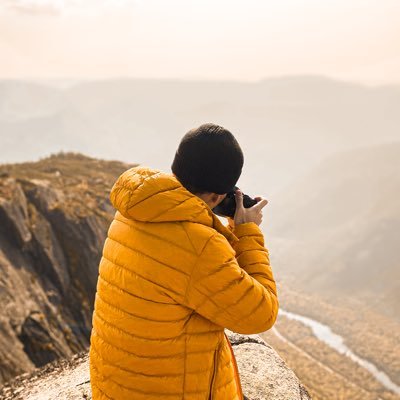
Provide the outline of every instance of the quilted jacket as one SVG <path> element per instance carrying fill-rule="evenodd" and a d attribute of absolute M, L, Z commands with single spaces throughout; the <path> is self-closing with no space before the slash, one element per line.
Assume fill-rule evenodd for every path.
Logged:
<path fill-rule="evenodd" d="M 243 400 L 243 395 L 236 360 L 224 328 L 243 334 L 253 334 L 269 330 L 276 320 L 279 306 L 276 286 L 270 266 L 268 250 L 264 246 L 264 237 L 257 223 L 249 222 L 235 226 L 232 218 L 226 227 L 204 201 L 184 188 L 174 175 L 141 165 L 127 170 L 119 176 L 111 190 L 110 199 L 116 211 L 108 231 L 100 261 L 90 340 L 89 362 L 93 400 L 163 399 L 172 400 Z"/>

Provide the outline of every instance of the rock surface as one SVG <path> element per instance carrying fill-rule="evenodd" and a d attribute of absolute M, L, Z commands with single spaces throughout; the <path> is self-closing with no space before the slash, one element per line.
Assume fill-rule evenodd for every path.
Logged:
<path fill-rule="evenodd" d="M 311 399 L 310 395 L 295 375 L 270 345 L 265 342 L 257 335 L 242 335 L 226 330 L 233 347 L 237 361 L 244 393 L 250 400 L 304 400 Z M 27 400 L 66 400 L 91 399 L 88 352 L 84 351 L 77 354 L 70 359 L 64 359 L 53 362 L 31 373 L 20 376 L 10 382 L 0 390 L 0 398 L 6 400 L 22 399 Z"/>

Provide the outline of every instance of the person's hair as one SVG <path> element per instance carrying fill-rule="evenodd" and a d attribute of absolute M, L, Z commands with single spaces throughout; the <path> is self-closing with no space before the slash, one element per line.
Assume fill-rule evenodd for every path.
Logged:
<path fill-rule="evenodd" d="M 176 152 L 171 168 L 173 173 L 186 189 L 195 194 L 199 194 L 211 192 L 219 194 L 227 193 L 232 190 L 240 176 L 244 162 L 244 156 L 239 144 L 232 133 L 222 126 L 212 123 L 205 123 L 196 128 L 189 130 L 183 137 Z"/>

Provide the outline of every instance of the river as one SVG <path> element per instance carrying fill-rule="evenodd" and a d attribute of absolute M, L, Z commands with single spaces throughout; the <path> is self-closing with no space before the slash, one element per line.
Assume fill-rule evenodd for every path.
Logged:
<path fill-rule="evenodd" d="M 311 328 L 314 335 L 321 341 L 325 343 L 338 352 L 345 355 L 358 364 L 367 370 L 380 382 L 388 389 L 399 395 L 400 393 L 400 387 L 389 378 L 384 372 L 380 370 L 372 363 L 358 356 L 349 348 L 345 345 L 343 337 L 333 332 L 330 327 L 310 318 L 284 310 L 280 307 L 279 314 L 283 315 L 290 319 L 298 321 Z"/>

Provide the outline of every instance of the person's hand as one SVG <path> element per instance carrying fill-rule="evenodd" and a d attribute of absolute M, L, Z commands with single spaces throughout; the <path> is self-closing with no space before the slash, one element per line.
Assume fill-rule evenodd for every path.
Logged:
<path fill-rule="evenodd" d="M 257 203 L 251 207 L 245 208 L 243 204 L 243 194 L 240 189 L 235 190 L 236 209 L 234 217 L 234 221 L 235 225 L 237 225 L 248 222 L 253 222 L 260 226 L 262 219 L 262 209 L 268 202 L 268 200 L 260 196 L 255 197 L 255 200 L 257 200 Z"/>

